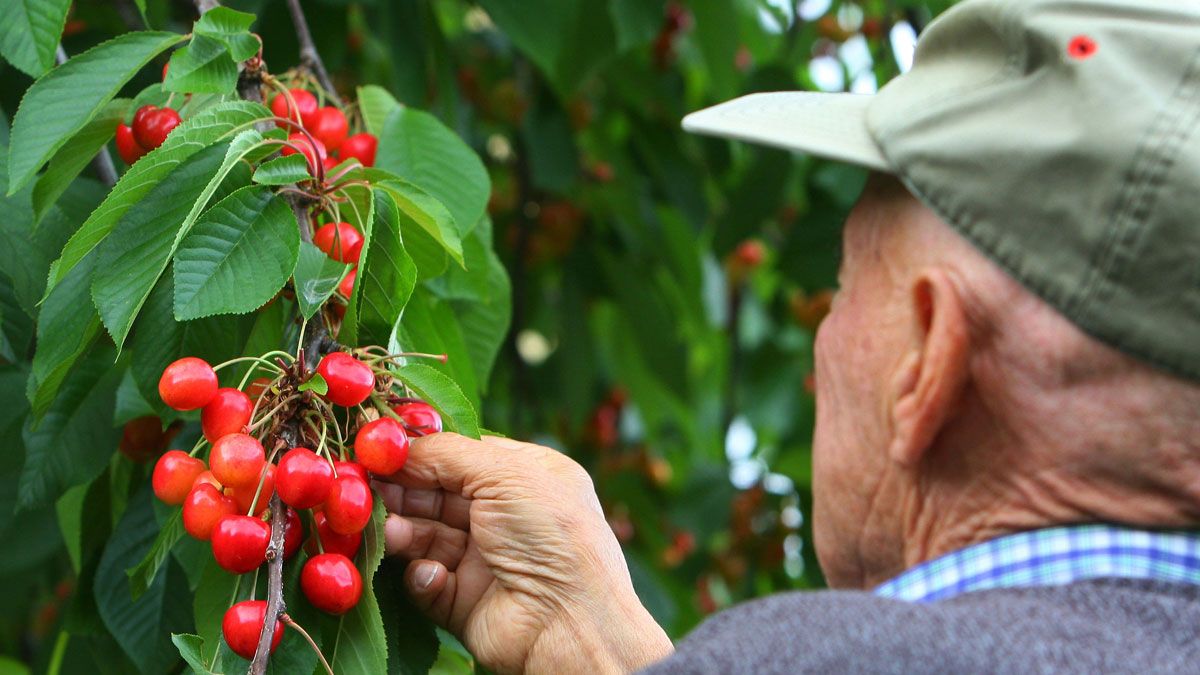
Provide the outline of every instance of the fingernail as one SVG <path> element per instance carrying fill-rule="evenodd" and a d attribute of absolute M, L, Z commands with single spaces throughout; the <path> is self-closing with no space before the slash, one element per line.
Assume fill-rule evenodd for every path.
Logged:
<path fill-rule="evenodd" d="M 437 573 L 437 569 L 436 565 L 429 563 L 419 564 L 413 575 L 414 586 L 418 590 L 426 590 L 431 586 Z"/>

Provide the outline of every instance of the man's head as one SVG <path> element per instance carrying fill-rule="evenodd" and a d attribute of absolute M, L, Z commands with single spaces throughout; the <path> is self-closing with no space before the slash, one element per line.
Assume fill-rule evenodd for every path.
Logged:
<path fill-rule="evenodd" d="M 1100 520 L 1158 526 L 1193 525 L 1200 519 L 1200 385 L 1168 375 L 1104 345 L 1084 333 L 977 250 L 892 177 L 875 174 L 845 226 L 839 292 L 816 342 L 818 419 L 814 444 L 816 549 L 831 585 L 861 587 L 880 582 L 914 563 L 1005 532 L 1054 524 Z"/>

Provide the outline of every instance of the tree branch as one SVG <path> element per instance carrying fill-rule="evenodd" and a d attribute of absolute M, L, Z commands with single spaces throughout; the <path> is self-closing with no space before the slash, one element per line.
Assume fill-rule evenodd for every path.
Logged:
<path fill-rule="evenodd" d="M 270 499 L 269 506 L 272 515 L 271 524 L 271 536 L 266 555 L 268 570 L 267 604 L 264 623 L 254 657 L 248 670 L 249 675 L 261 675 L 265 673 L 270 655 L 270 647 L 274 637 L 276 619 L 286 613 L 286 603 L 283 596 L 282 579 L 282 570 L 284 559 L 284 540 L 287 521 L 286 510 L 283 506 L 276 492 Z M 283 438 L 279 438 L 277 444 L 287 445 Z"/>
<path fill-rule="evenodd" d="M 291 15 L 300 47 L 300 61 L 302 66 L 310 70 L 315 76 L 319 84 L 326 92 L 335 105 L 342 106 L 342 102 L 327 72 L 313 41 L 305 16 L 298 0 L 288 0 L 287 4 Z"/>
<path fill-rule="evenodd" d="M 107 147 L 103 147 L 92 160 L 92 166 L 102 181 L 110 188 L 116 185 L 118 178 L 115 166 L 112 159 L 107 150 Z M 57 47 L 55 56 L 56 64 L 60 65 L 66 62 L 69 58 L 63 47 L 60 43 Z"/>

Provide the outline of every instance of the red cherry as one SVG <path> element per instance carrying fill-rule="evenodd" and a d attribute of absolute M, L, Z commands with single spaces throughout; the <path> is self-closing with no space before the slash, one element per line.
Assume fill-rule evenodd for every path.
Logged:
<path fill-rule="evenodd" d="M 433 407 L 426 403 L 418 401 L 413 401 L 400 404 L 391 408 L 401 419 L 407 432 L 411 435 L 423 436 L 434 433 L 440 433 L 443 429 L 443 424 L 440 415 Z"/>
<path fill-rule="evenodd" d="M 333 480 L 333 469 L 330 463 L 309 449 L 297 447 L 288 451 L 279 462 L 278 475 L 275 486 L 281 500 L 290 506 L 300 509 L 311 508 L 324 502 L 328 496 Z"/>
<path fill-rule="evenodd" d="M 223 494 L 224 486 L 221 485 L 212 474 L 211 470 L 205 470 L 194 479 L 192 486 L 193 488 L 202 483 L 206 483 L 211 485 Z"/>
<path fill-rule="evenodd" d="M 341 161 L 331 155 L 326 157 L 323 161 L 325 172 L 327 175 L 336 168 L 341 162 Z"/>
<path fill-rule="evenodd" d="M 160 147 L 167 137 L 183 121 L 176 110 L 169 108 L 147 109 L 155 106 L 143 106 L 134 117 L 133 132 L 139 145 L 148 151 Z"/>
<path fill-rule="evenodd" d="M 260 442 L 251 436 L 241 433 L 225 435 L 214 444 L 209 457 L 210 468 L 215 478 L 227 487 L 240 487 L 256 484 L 265 463 L 265 451 Z"/>
<path fill-rule="evenodd" d="M 134 136 L 132 128 L 123 123 L 119 123 L 116 129 L 115 142 L 118 153 L 124 162 L 128 165 L 132 165 L 146 153 L 146 150 L 140 146 Z"/>
<path fill-rule="evenodd" d="M 320 140 L 315 140 L 310 141 L 309 137 L 301 133 L 294 133 L 288 136 L 288 142 L 292 145 L 284 145 L 281 151 L 281 156 L 289 156 L 299 152 L 303 153 L 309 164 L 310 175 L 316 175 L 316 166 L 322 165 L 327 156 L 326 148 Z"/>
<path fill-rule="evenodd" d="M 373 372 L 369 366 L 345 352 L 333 352 L 323 357 L 316 370 L 326 381 L 328 388 L 325 398 L 336 404 L 348 407 L 356 405 L 366 400 L 374 388 L 375 380 Z"/>
<path fill-rule="evenodd" d="M 336 615 L 344 614 L 355 606 L 361 597 L 362 587 L 361 577 L 357 569 L 348 557 L 337 553 L 324 553 L 311 558 L 305 563 L 301 575 L 301 588 L 310 603 L 317 608 L 328 613 Z"/>
<path fill-rule="evenodd" d="M 377 140 L 374 135 L 367 133 L 360 133 L 351 136 L 343 141 L 339 152 L 343 160 L 353 157 L 358 159 L 365 166 L 370 167 L 374 165 L 376 156 Z"/>
<path fill-rule="evenodd" d="M 251 381 L 247 386 L 245 391 L 252 401 L 256 401 L 270 387 L 271 379 L 264 377 L 259 377 Z"/>
<path fill-rule="evenodd" d="M 272 111 L 275 116 L 299 121 L 305 128 L 310 128 L 315 114 L 318 109 L 318 101 L 312 93 L 302 89 L 294 88 L 288 90 L 292 98 L 292 104 L 282 92 L 275 96 L 270 105 Z M 292 125 L 281 122 L 276 123 L 280 128 L 293 129 Z"/>
<path fill-rule="evenodd" d="M 155 494 L 160 500 L 169 505 L 178 505 L 183 504 L 198 476 L 205 472 L 205 465 L 202 461 L 180 450 L 170 450 L 161 456 L 155 466 L 152 476 L 152 487 Z"/>
<path fill-rule="evenodd" d="M 329 223 L 319 228 L 313 235 L 313 243 L 330 257 L 340 262 L 357 264 L 363 243 L 363 237 L 353 225 L 343 222 L 338 223 Z"/>
<path fill-rule="evenodd" d="M 187 496 L 183 504 L 182 517 L 185 530 L 196 539 L 203 541 L 209 540 L 220 518 L 237 513 L 234 501 L 221 493 L 218 489 L 210 484 L 202 482 L 194 486 Z"/>
<path fill-rule="evenodd" d="M 373 499 L 369 488 L 366 482 L 353 475 L 341 475 L 334 480 L 329 496 L 324 505 L 324 511 L 329 527 L 335 532 L 345 535 L 361 532 L 370 520 L 372 511 Z"/>
<path fill-rule="evenodd" d="M 235 574 L 243 574 L 255 570 L 264 562 L 271 535 L 270 526 L 262 520 L 253 516 L 235 515 L 226 515 L 218 521 L 211 537 L 213 554 L 218 564 L 224 569 Z"/>
<path fill-rule="evenodd" d="M 335 150 L 346 140 L 348 129 L 348 124 L 344 114 L 335 107 L 327 106 L 321 108 L 314 113 L 311 125 L 305 124 L 314 137 L 323 142 L 328 149 Z"/>
<path fill-rule="evenodd" d="M 336 533 L 329 525 L 325 512 L 316 512 L 314 516 L 317 536 L 324 553 L 336 553 L 353 559 L 361 545 L 362 537 L 361 531 L 346 535 Z"/>
<path fill-rule="evenodd" d="M 154 414 L 135 418 L 126 423 L 122 430 L 122 437 L 118 446 L 119 451 L 133 461 L 140 464 L 160 456 L 183 426 L 182 421 L 175 421 L 164 430 L 161 420 Z"/>
<path fill-rule="evenodd" d="M 216 394 L 218 386 L 217 376 L 212 367 L 204 360 L 194 357 L 184 357 L 170 364 L 164 371 L 159 383 L 159 392 L 162 399 L 169 407 L 181 411 L 192 410 L 203 407 L 211 401 Z"/>
<path fill-rule="evenodd" d="M 235 604 L 226 611 L 222 623 L 222 631 L 225 640 L 233 652 L 246 659 L 253 659 L 265 623 L 267 604 L 264 600 L 247 600 Z M 281 639 L 284 629 L 283 623 L 276 619 L 270 650 L 273 654 Z"/>
<path fill-rule="evenodd" d="M 169 66 L 169 62 L 163 64 L 162 71 L 162 81 L 166 82 L 165 81 L 167 77 Z"/>
<path fill-rule="evenodd" d="M 152 105 L 142 105 L 135 113 L 131 121 L 131 127 L 137 128 L 136 127 L 145 125 L 149 116 L 153 113 L 159 110 L 158 106 Z"/>
<path fill-rule="evenodd" d="M 753 269 L 759 266 L 763 262 L 765 255 L 765 250 L 762 242 L 754 239 L 750 239 L 742 242 L 736 249 L 734 254 L 738 262 L 748 269 Z"/>
<path fill-rule="evenodd" d="M 204 436 L 210 443 L 214 443 L 223 436 L 240 432 L 250 423 L 253 403 L 247 394 L 235 388 L 220 388 L 212 400 L 202 408 L 201 423 Z"/>
<path fill-rule="evenodd" d="M 304 537 L 304 532 L 302 523 L 299 515 L 295 509 L 287 509 L 286 516 L 287 517 L 284 536 L 284 555 L 285 559 L 289 559 L 297 552 Z"/>
<path fill-rule="evenodd" d="M 359 463 L 370 472 L 382 475 L 391 475 L 400 470 L 407 460 L 409 449 L 409 440 L 402 425 L 391 417 L 384 417 L 369 422 L 361 427 L 356 434 L 354 445 L 355 456 Z"/>
<path fill-rule="evenodd" d="M 274 489 L 276 469 L 275 464 L 265 463 L 261 471 L 265 471 L 265 476 L 260 475 L 251 483 L 245 486 L 229 487 L 225 490 L 226 494 L 233 498 L 239 512 L 259 515 L 267 508 L 270 497 Z M 252 510 L 251 503 L 258 488 L 260 478 L 262 482 L 262 488 Z"/>
<path fill-rule="evenodd" d="M 338 292 L 347 298 L 351 296 L 356 277 L 356 268 L 351 270 L 341 281 L 338 286 Z"/>
<path fill-rule="evenodd" d="M 356 462 L 344 461 L 339 460 L 334 462 L 335 475 L 339 476 L 347 474 L 357 476 L 365 482 L 368 481 L 368 475 L 366 469 Z"/>

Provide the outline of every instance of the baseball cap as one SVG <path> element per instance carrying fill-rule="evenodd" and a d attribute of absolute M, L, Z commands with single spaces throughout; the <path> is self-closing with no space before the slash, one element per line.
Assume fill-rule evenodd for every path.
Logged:
<path fill-rule="evenodd" d="M 685 130 L 765 144 L 855 164 L 896 175 L 912 193 L 983 252 L 1084 331 L 1129 354 L 1178 375 L 1200 380 L 1200 79 L 1200 0 L 964 0 L 931 22 L 918 41 L 913 68 L 872 95 L 787 92 L 752 94 L 686 116 Z"/>

